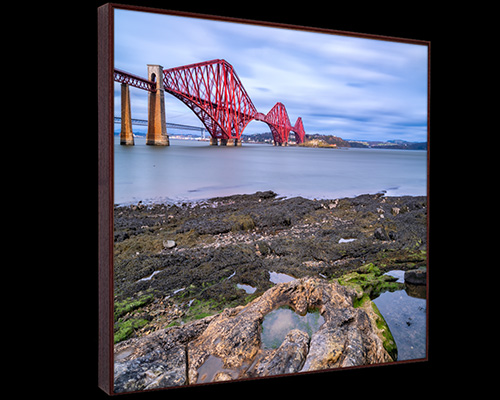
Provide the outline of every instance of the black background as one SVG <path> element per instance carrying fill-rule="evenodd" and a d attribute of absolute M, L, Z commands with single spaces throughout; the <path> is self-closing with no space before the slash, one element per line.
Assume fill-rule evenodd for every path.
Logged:
<path fill-rule="evenodd" d="M 453 379 L 451 354 L 456 351 L 452 335 L 449 330 L 449 319 L 442 289 L 446 286 L 445 275 L 439 268 L 438 231 L 443 225 L 439 222 L 440 185 L 437 176 L 438 167 L 435 161 L 439 159 L 443 141 L 438 133 L 443 121 L 437 106 L 444 103 L 439 98 L 442 93 L 441 79 L 447 72 L 444 61 L 448 54 L 447 45 L 457 33 L 447 24 L 449 18 L 448 9 L 438 11 L 419 2 L 383 6 L 380 2 L 355 2 L 343 3 L 336 1 L 257 2 L 151 1 L 137 1 L 117 1 L 116 3 L 240 18 L 395 37 L 431 41 L 431 106 L 429 151 L 431 155 L 429 205 L 430 224 L 428 250 L 430 283 L 428 308 L 429 316 L 428 361 L 295 375 L 283 377 L 185 387 L 151 392 L 124 395 L 133 398 L 193 398 L 201 396 L 247 397 L 292 399 L 309 398 L 333 398 L 341 395 L 347 398 L 372 398 L 402 396 L 421 397 L 431 395 L 433 390 L 443 387 L 444 379 Z M 77 340 L 84 345 L 76 362 L 71 356 L 71 364 L 77 363 L 82 365 L 71 377 L 69 398 L 79 395 L 89 398 L 106 398 L 106 394 L 97 387 L 97 327 L 98 323 L 97 302 L 97 243 L 94 239 L 94 253 L 89 248 L 88 280 L 90 284 L 86 288 L 86 322 Z M 85 24 L 87 28 L 85 40 L 90 50 L 88 56 L 96 62 L 93 70 L 97 71 L 97 7 L 107 2 L 81 3 L 82 12 L 88 20 Z M 90 201 L 94 206 L 94 228 L 97 222 L 97 171 L 95 170 L 93 191 Z M 97 129 L 94 128 L 90 145 L 94 145 L 94 161 L 97 166 Z"/>

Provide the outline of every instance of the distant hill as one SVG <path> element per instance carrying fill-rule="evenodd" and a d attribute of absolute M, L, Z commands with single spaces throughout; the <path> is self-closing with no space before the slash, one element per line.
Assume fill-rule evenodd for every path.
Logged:
<path fill-rule="evenodd" d="M 351 147 L 349 142 L 342 139 L 342 138 L 332 135 L 326 135 L 314 134 L 312 135 L 306 134 L 305 146 L 312 147 Z M 313 144 L 312 146 L 308 146 L 308 142 Z"/>
<path fill-rule="evenodd" d="M 409 142 L 397 139 L 391 140 L 385 142 L 381 141 L 346 140 L 334 135 L 306 134 L 306 142 L 301 146 L 310 147 L 315 147 L 336 148 L 341 147 L 364 148 L 393 149 L 420 150 L 427 150 L 427 142 Z M 241 139 L 245 142 L 266 143 L 272 143 L 273 138 L 271 132 L 266 132 L 248 135 L 243 134 Z M 290 134 L 291 138 L 293 138 L 294 134 Z"/>
<path fill-rule="evenodd" d="M 419 150 L 427 150 L 427 142 L 409 142 L 401 140 L 390 140 L 386 142 L 378 141 L 364 141 L 348 140 L 350 147 L 357 148 L 368 148 L 391 149 Z"/>
<path fill-rule="evenodd" d="M 265 132 L 263 133 L 252 134 L 250 135 L 242 134 L 242 141 L 254 142 L 259 143 L 271 143 L 273 138 L 272 133 L 270 132 Z"/>

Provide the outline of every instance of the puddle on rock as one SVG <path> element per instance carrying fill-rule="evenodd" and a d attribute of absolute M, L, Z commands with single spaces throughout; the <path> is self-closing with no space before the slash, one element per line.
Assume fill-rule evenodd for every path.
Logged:
<path fill-rule="evenodd" d="M 385 275 L 393 276 L 394 277 L 398 279 L 394 282 L 400 283 L 404 283 L 404 277 L 405 271 L 401 270 L 391 270 L 384 274 Z"/>
<path fill-rule="evenodd" d="M 382 293 L 376 298 L 372 300 L 374 302 L 386 321 L 397 345 L 398 351 L 398 360 L 407 360 L 425 358 L 426 354 L 426 309 L 425 286 L 417 286 L 406 284 L 404 290 Z M 397 282 L 404 282 L 404 271 L 390 271 L 386 274 L 399 278 Z M 424 291 L 423 295 L 419 292 Z"/>
<path fill-rule="evenodd" d="M 281 307 L 271 312 L 265 316 L 262 325 L 262 332 L 261 336 L 262 346 L 265 349 L 275 349 L 279 347 L 289 332 L 294 329 L 298 329 L 307 333 L 311 337 L 320 327 L 324 322 L 324 318 L 320 315 L 319 311 L 308 312 L 305 316 L 300 316 L 288 307 Z"/>
<path fill-rule="evenodd" d="M 286 274 L 269 271 L 270 277 L 270 281 L 275 284 L 284 283 L 286 283 L 295 280 L 296 278 Z"/>
<path fill-rule="evenodd" d="M 238 282 L 237 286 L 239 289 L 243 289 L 247 294 L 253 294 L 256 290 L 256 288 L 252 286 L 244 284 L 239 284 Z"/>
<path fill-rule="evenodd" d="M 355 238 L 352 238 L 346 239 L 342 238 L 338 241 L 339 245 L 341 243 L 347 243 L 352 242 L 358 239 Z"/>
<path fill-rule="evenodd" d="M 147 281 L 152 279 L 153 276 L 161 272 L 161 270 L 156 270 L 158 271 L 155 271 L 149 276 L 138 280 L 137 282 L 143 281 Z"/>
<path fill-rule="evenodd" d="M 244 364 L 240 370 L 227 369 L 223 367 L 223 361 L 218 357 L 211 355 L 209 355 L 205 361 L 198 370 L 198 374 L 197 383 L 206 383 L 216 381 L 225 380 L 229 380 L 238 379 L 241 371 L 247 368 L 249 364 Z"/>

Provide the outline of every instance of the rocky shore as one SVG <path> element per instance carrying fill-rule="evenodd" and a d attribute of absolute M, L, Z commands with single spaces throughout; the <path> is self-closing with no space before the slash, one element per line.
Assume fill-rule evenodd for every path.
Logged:
<path fill-rule="evenodd" d="M 211 199 L 197 203 L 114 206 L 115 239 L 114 268 L 115 312 L 115 375 L 118 392 L 199 382 L 200 367 L 219 371 L 210 379 L 219 380 L 263 375 L 305 370 L 313 365 L 331 368 L 338 360 L 339 364 L 351 358 L 346 354 L 335 356 L 329 361 L 313 361 L 312 354 L 347 343 L 348 339 L 336 330 L 340 326 L 358 326 L 351 332 L 364 332 L 358 343 L 360 354 L 372 354 L 355 363 L 376 363 L 391 360 L 390 339 L 377 324 L 366 299 L 394 283 L 381 273 L 393 270 L 418 271 L 407 275 L 421 284 L 426 265 L 427 197 L 388 197 L 381 193 L 341 199 L 315 200 L 300 198 L 279 198 L 273 191 Z M 299 313 L 318 308 L 326 322 L 311 338 L 302 331 L 292 330 L 282 344 L 283 351 L 274 354 L 263 354 L 260 345 L 259 331 L 264 315 L 272 309 L 287 304 Z M 222 334 L 217 344 L 210 335 L 210 325 L 225 323 L 233 326 L 245 319 L 251 326 L 249 346 L 235 362 L 229 360 L 234 352 Z M 297 289 L 307 305 L 298 307 L 292 299 Z M 144 367 L 140 359 L 145 356 L 154 363 L 153 369 Z M 343 314 L 347 320 L 334 326 L 328 322 L 337 319 Z M 203 355 L 195 356 L 197 346 L 203 348 Z M 278 296 L 280 290 L 289 291 L 288 297 Z M 165 369 L 166 359 L 175 364 Z M 310 299 L 318 293 L 325 294 L 314 300 Z M 338 311 L 340 296 L 344 305 Z M 236 339 L 235 331 L 227 336 Z M 270 301 L 275 295 L 282 300 Z M 147 375 L 153 379 L 140 381 Z M 338 298 L 336 303 L 325 299 Z M 331 340 L 335 336 L 340 341 L 335 343 Z"/>

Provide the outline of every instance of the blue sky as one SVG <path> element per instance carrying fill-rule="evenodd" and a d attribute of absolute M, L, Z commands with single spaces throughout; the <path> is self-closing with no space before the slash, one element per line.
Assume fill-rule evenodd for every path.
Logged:
<path fill-rule="evenodd" d="M 158 64 L 168 68 L 214 59 L 225 59 L 233 66 L 258 111 L 266 113 L 279 101 L 285 105 L 292 125 L 301 116 L 307 134 L 333 134 L 346 139 L 427 141 L 427 46 L 268 27 L 115 9 L 115 67 L 146 78 L 148 64 Z M 180 101 L 167 93 L 165 97 L 167 122 L 202 126 L 200 120 Z M 147 92 L 131 88 L 132 118 L 147 119 Z M 253 120 L 243 132 L 248 134 L 269 131 L 267 124 Z M 120 85 L 115 82 L 115 115 L 120 117 Z"/>

